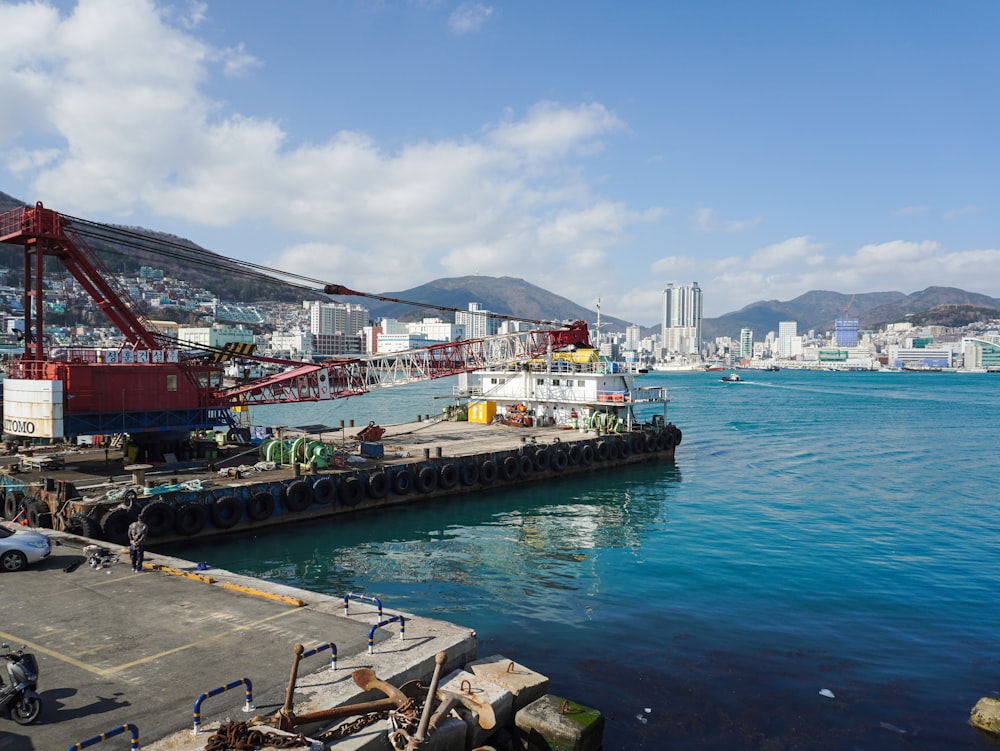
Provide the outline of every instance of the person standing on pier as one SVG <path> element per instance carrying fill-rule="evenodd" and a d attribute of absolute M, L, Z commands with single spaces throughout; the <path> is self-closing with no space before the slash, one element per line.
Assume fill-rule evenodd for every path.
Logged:
<path fill-rule="evenodd" d="M 147 524 L 137 518 L 128 528 L 129 549 L 132 568 L 133 572 L 142 572 L 144 555 L 144 545 L 148 530 Z"/>

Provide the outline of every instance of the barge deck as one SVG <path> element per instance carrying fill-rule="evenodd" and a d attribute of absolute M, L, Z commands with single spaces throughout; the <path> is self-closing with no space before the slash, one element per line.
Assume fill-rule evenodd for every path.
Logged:
<path fill-rule="evenodd" d="M 259 446 L 223 445 L 208 462 L 132 463 L 121 450 L 83 447 L 40 447 L 1 459 L 0 489 L 4 517 L 123 545 L 130 522 L 139 517 L 149 526 L 149 547 L 186 540 L 258 531 L 278 525 L 520 484 L 540 482 L 563 475 L 613 471 L 615 467 L 646 461 L 672 461 L 682 431 L 656 417 L 621 434 L 534 426 L 427 420 L 388 426 L 378 442 L 361 441 L 355 428 L 278 429 L 278 439 L 285 448 L 274 455 L 280 461 L 263 461 Z M 332 467 L 307 460 L 309 445 L 321 446 Z M 296 446 L 297 456 L 289 455 L 288 447 Z"/>

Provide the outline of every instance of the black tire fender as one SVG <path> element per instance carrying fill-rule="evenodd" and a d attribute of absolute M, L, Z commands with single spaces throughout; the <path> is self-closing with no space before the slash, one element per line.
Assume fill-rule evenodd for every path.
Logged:
<path fill-rule="evenodd" d="M 533 459 L 533 466 L 534 470 L 539 472 L 546 471 L 550 468 L 551 462 L 551 458 L 549 450 L 545 448 L 540 448 L 535 453 Z"/>
<path fill-rule="evenodd" d="M 438 473 L 438 486 L 444 490 L 448 490 L 452 489 L 458 485 L 460 480 L 459 472 L 456 466 L 451 463 L 446 463 L 439 468 Z"/>
<path fill-rule="evenodd" d="M 243 512 L 239 499 L 233 495 L 226 495 L 212 501 L 209 507 L 209 516 L 214 527 L 221 529 L 228 529 L 236 525 L 241 519 Z M 256 496 L 253 497 L 247 505 L 248 516 L 253 520 L 262 520 L 250 513 L 252 508 L 256 514 L 262 514 L 267 505 L 262 500 L 255 502 Z M 271 500 L 271 511 L 273 511 L 273 497 L 269 494 L 260 493 L 256 495 L 267 495 Z M 267 515 L 261 518 L 266 518 L 270 517 L 270 511 Z"/>
<path fill-rule="evenodd" d="M 619 457 L 622 459 L 627 459 L 631 457 L 632 453 L 631 436 L 628 439 L 620 441 L 619 446 Z"/>
<path fill-rule="evenodd" d="M 392 478 L 392 490 L 397 495 L 406 495 L 412 492 L 414 488 L 415 476 L 411 469 L 402 469 L 394 474 Z"/>
<path fill-rule="evenodd" d="M 356 506 L 363 499 L 365 492 L 363 483 L 357 476 L 351 476 L 342 479 L 340 483 L 339 492 L 339 499 L 341 504 L 349 507 Z"/>
<path fill-rule="evenodd" d="M 102 519 L 101 526 L 102 538 L 110 542 L 122 545 L 128 543 L 128 529 L 135 517 L 125 508 L 114 508 Z"/>
<path fill-rule="evenodd" d="M 332 478 L 328 477 L 321 477 L 315 483 L 312 488 L 312 493 L 315 503 L 322 505 L 326 505 L 332 502 L 336 496 L 337 490 Z"/>
<path fill-rule="evenodd" d="M 520 456 L 518 461 L 519 469 L 519 477 L 527 477 L 531 475 L 534 466 L 532 457 L 525 454 Z"/>
<path fill-rule="evenodd" d="M 635 433 L 630 435 L 628 441 L 631 454 L 632 453 L 638 454 L 644 452 L 645 444 L 644 436 L 640 433 Z"/>
<path fill-rule="evenodd" d="M 369 497 L 376 500 L 385 498 L 388 494 L 390 487 L 388 475 L 383 471 L 372 472 L 368 477 L 368 481 L 366 490 Z"/>
<path fill-rule="evenodd" d="M 602 461 L 607 461 L 611 456 L 611 449 L 608 441 L 602 440 L 597 442 L 595 452 L 597 460 Z"/>
<path fill-rule="evenodd" d="M 505 481 L 512 481 L 518 477 L 520 470 L 520 460 L 518 456 L 512 455 L 508 455 L 503 461 L 500 467 L 500 474 Z"/>
<path fill-rule="evenodd" d="M 482 485 L 489 485 L 496 481 L 498 474 L 498 468 L 496 463 L 492 460 L 487 459 L 481 464 L 479 474 L 479 480 Z"/>
<path fill-rule="evenodd" d="M 264 491 L 259 491 L 251 496 L 248 500 L 246 506 L 247 517 L 253 521 L 263 521 L 268 519 L 274 512 L 276 505 L 276 500 L 271 492 Z"/>
<path fill-rule="evenodd" d="M 176 510 L 174 528 L 177 533 L 184 536 L 190 536 L 202 531 L 208 520 L 208 509 L 202 502 L 196 501 L 181 504 Z"/>
<path fill-rule="evenodd" d="M 580 464 L 582 460 L 582 450 L 579 444 L 574 443 L 569 447 L 568 456 L 568 463 L 575 466 Z"/>
<path fill-rule="evenodd" d="M 65 525 L 64 531 L 92 539 L 98 539 L 100 532 L 100 528 L 96 519 L 87 514 L 81 513 L 75 513 L 70 516 Z"/>
<path fill-rule="evenodd" d="M 434 467 L 430 466 L 426 466 L 421 468 L 416 477 L 416 487 L 419 492 L 423 494 L 429 493 L 437 487 L 438 481 L 438 474 Z"/>
<path fill-rule="evenodd" d="M 33 527 L 37 527 L 52 528 L 52 515 L 49 507 L 43 500 L 36 499 L 29 502 L 28 507 L 28 518 L 29 524 Z"/>
<path fill-rule="evenodd" d="M 311 485 L 304 480 L 297 480 L 288 485 L 285 501 L 285 505 L 288 510 L 294 512 L 302 511 L 310 505 L 313 501 L 313 489 Z"/>
<path fill-rule="evenodd" d="M 138 518 L 147 525 L 149 537 L 155 537 L 167 534 L 173 529 L 175 517 L 174 508 L 164 500 L 154 500 L 142 508 Z"/>
<path fill-rule="evenodd" d="M 582 446 L 580 450 L 580 460 L 583 465 L 588 465 L 592 464 L 595 458 L 595 454 L 594 447 L 589 443 Z"/>
<path fill-rule="evenodd" d="M 558 448 L 551 454 L 550 465 L 552 469 L 558 472 L 564 471 L 568 465 L 568 458 L 567 453 L 564 449 Z"/>
<path fill-rule="evenodd" d="M 467 461 L 462 464 L 459 472 L 460 476 L 460 481 L 463 486 L 474 486 L 479 479 L 479 467 L 475 462 Z"/>
<path fill-rule="evenodd" d="M 21 508 L 21 502 L 24 497 L 23 493 L 19 491 L 13 491 L 6 494 L 4 498 L 3 511 L 4 517 L 8 520 L 13 520 Z"/>

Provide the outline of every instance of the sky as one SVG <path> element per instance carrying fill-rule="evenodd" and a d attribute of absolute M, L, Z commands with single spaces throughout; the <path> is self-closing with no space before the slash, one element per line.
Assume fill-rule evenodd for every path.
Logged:
<path fill-rule="evenodd" d="M 157 2 L 150 0 L 0 1 L 0 191 L 70 216 L 171 232 L 223 255 L 371 293 L 398 292 L 445 276 L 515 276 L 601 312 L 645 325 L 659 323 L 665 285 L 699 283 L 708 318 L 763 300 L 788 300 L 815 288 L 848 294 L 952 286 L 1000 298 L 1000 95 L 1000 4 L 993 0 L 684 1 L 581 2 L 577 0 L 340 0 Z"/>

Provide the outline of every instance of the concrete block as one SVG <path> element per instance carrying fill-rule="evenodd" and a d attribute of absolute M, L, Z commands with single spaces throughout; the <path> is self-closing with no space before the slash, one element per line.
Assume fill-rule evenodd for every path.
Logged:
<path fill-rule="evenodd" d="M 602 747 L 604 723 L 604 717 L 599 711 L 553 695 L 546 695 L 518 711 L 515 717 L 516 727 L 529 738 L 536 734 L 541 735 L 553 751 L 599 751 Z"/>
<path fill-rule="evenodd" d="M 450 716 L 445 718 L 442 722 L 429 736 L 424 746 L 422 747 L 423 751 L 464 751 L 468 729 L 464 720 Z"/>
<path fill-rule="evenodd" d="M 498 653 L 472 662 L 466 668 L 480 678 L 491 682 L 510 691 L 513 698 L 513 708 L 515 712 L 546 694 L 549 686 L 549 678 L 511 660 Z"/>
<path fill-rule="evenodd" d="M 474 748 L 483 745 L 496 728 L 509 724 L 513 716 L 513 697 L 510 691 L 463 669 L 453 672 L 444 678 L 439 685 L 439 689 L 456 694 L 465 695 L 476 701 L 491 705 L 495 722 L 487 722 L 488 727 L 482 727 L 479 715 L 463 705 L 457 706 L 456 711 L 465 722 L 468 729 L 466 740 L 467 747 Z"/>
<path fill-rule="evenodd" d="M 970 716 L 970 721 L 972 725 L 982 730 L 995 734 L 1000 734 L 1000 700 L 989 697 L 984 697 L 979 700 L 973 709 Z"/>
<path fill-rule="evenodd" d="M 388 732 L 388 723 L 384 720 L 380 720 L 346 736 L 336 741 L 333 745 L 338 751 L 394 751 L 389 741 Z M 353 717 L 340 724 L 349 724 L 357 720 L 357 717 Z"/>

